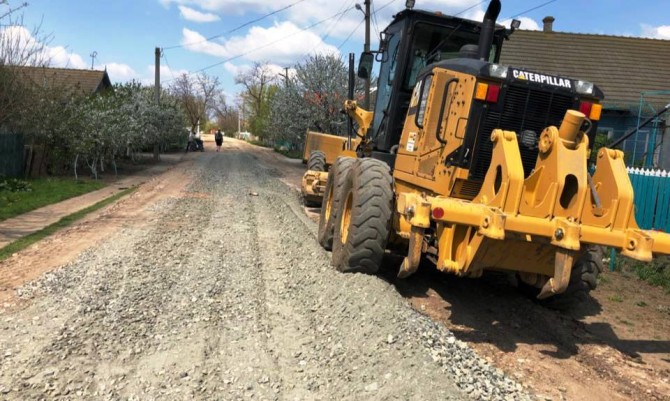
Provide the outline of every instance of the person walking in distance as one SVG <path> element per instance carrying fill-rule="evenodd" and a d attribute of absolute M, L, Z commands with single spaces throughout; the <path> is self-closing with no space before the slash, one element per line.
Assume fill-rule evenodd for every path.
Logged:
<path fill-rule="evenodd" d="M 221 148 L 223 141 L 223 134 L 219 128 L 215 134 L 216 152 L 219 152 Z"/>

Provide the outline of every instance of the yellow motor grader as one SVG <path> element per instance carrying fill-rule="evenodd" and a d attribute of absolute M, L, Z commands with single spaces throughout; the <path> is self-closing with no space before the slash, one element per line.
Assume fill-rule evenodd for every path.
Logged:
<path fill-rule="evenodd" d="M 416 271 L 422 258 L 431 260 L 439 270 L 461 276 L 478 277 L 486 270 L 500 270 L 515 273 L 520 284 L 539 298 L 560 302 L 585 299 L 589 291 L 595 288 L 602 263 L 601 246 L 614 247 L 628 257 L 650 262 L 654 254 L 670 254 L 670 235 L 638 229 L 634 216 L 633 191 L 620 150 L 602 148 L 597 152 L 595 174 L 589 175 L 587 161 L 602 109 L 603 94 L 596 85 L 580 80 L 496 64 L 503 40 L 512 32 L 494 24 L 501 7 L 499 0 L 491 0 L 482 23 L 407 9 L 398 14 L 385 32 L 380 51 L 381 63 L 375 114 L 368 114 L 350 101 L 345 106 L 351 115 L 357 115 L 364 135 L 353 152 L 335 159 L 327 176 L 319 226 L 319 243 L 332 251 L 332 263 L 339 271 L 377 273 L 386 250 L 405 256 L 397 276 L 405 277 Z"/>

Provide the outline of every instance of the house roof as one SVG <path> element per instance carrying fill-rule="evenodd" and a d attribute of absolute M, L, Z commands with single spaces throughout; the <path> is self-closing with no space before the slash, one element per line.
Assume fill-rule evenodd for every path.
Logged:
<path fill-rule="evenodd" d="M 97 93 L 112 86 L 110 79 L 106 71 L 92 70 L 85 70 L 61 68 L 39 67 L 21 67 L 20 72 L 38 85 L 47 85 L 54 88 L 62 88 L 88 95 Z"/>
<path fill-rule="evenodd" d="M 670 40 L 653 39 L 574 33 L 517 30 L 503 46 L 500 63 L 531 70 L 594 82 L 605 94 L 605 105 L 633 106 L 639 104 L 641 92 L 670 90 Z M 670 95 L 645 94 L 644 99 L 656 107 L 670 103 Z"/>

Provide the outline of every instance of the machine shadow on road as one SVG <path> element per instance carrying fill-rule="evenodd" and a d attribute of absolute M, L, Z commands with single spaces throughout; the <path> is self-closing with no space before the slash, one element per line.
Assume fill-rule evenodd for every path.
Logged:
<path fill-rule="evenodd" d="M 596 316 L 603 310 L 601 304 L 593 297 L 569 311 L 557 311 L 546 308 L 521 293 L 507 274 L 489 273 L 478 279 L 460 278 L 437 271 L 431 263 L 423 263 L 416 274 L 405 279 L 397 279 L 396 274 L 402 258 L 387 256 L 380 276 L 394 286 L 401 295 L 409 300 L 417 310 L 435 320 L 443 323 L 461 340 L 472 343 L 489 344 L 504 352 L 515 352 L 521 344 L 539 346 L 541 353 L 550 357 L 566 359 L 579 353 L 579 345 L 592 344 L 606 344 L 636 359 L 640 353 L 670 353 L 670 341 L 650 340 L 625 340 L 618 337 L 610 324 L 601 321 L 585 323 L 584 318 Z"/>

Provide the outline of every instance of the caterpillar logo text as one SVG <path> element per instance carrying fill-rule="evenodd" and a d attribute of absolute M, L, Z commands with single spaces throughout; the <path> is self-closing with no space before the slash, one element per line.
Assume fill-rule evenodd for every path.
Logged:
<path fill-rule="evenodd" d="M 557 77 L 525 71 L 522 71 L 514 69 L 513 74 L 514 78 L 520 80 L 527 80 L 533 82 L 552 85 L 569 89 L 573 88 L 572 87 L 571 80 Z"/>

